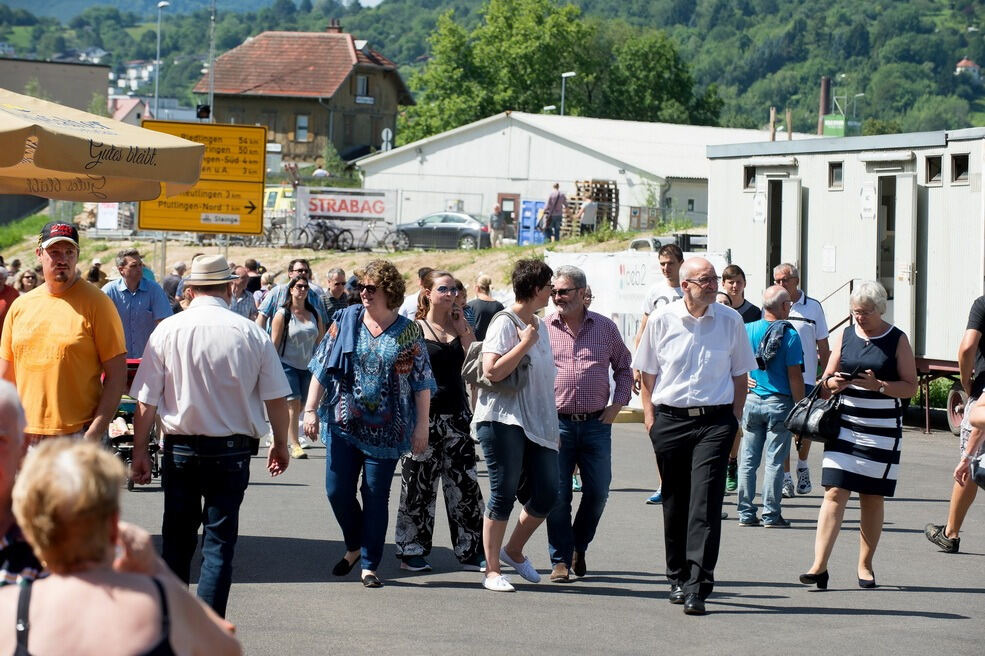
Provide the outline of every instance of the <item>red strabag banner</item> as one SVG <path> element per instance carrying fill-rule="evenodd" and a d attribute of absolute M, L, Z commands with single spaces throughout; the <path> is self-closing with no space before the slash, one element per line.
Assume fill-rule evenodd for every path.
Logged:
<path fill-rule="evenodd" d="M 396 215 L 396 191 L 299 186 L 297 190 L 296 206 L 299 226 L 303 226 L 313 219 L 345 220 L 349 219 L 362 220 L 375 220 L 392 223 Z"/>

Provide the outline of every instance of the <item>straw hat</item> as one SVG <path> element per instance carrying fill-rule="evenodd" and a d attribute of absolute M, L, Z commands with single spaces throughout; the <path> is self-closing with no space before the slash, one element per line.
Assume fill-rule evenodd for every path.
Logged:
<path fill-rule="evenodd" d="M 195 258 L 192 263 L 190 273 L 184 282 L 186 286 L 202 286 L 226 284 L 236 279 L 223 255 L 202 255 Z"/>

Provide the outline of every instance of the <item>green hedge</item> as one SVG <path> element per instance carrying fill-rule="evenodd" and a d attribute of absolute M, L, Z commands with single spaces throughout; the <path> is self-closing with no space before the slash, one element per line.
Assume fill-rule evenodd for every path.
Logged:
<path fill-rule="evenodd" d="M 42 214 L 36 214 L 25 218 L 0 226 L 0 249 L 5 249 L 20 244 L 26 237 L 38 235 L 44 224 L 51 220 L 49 216 Z"/>

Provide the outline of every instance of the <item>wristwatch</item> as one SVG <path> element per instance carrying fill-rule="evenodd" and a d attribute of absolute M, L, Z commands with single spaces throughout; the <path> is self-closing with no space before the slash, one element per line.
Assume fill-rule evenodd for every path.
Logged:
<path fill-rule="evenodd" d="M 879 394 L 884 394 L 886 389 L 886 384 L 880 381 L 880 385 L 878 389 Z"/>

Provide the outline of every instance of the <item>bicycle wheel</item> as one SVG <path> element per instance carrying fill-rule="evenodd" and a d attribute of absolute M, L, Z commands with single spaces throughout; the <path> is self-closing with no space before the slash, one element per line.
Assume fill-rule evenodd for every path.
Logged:
<path fill-rule="evenodd" d="M 397 233 L 391 230 L 388 230 L 379 241 L 380 245 L 388 252 L 394 252 L 398 250 L 398 241 L 399 241 Z"/>
<path fill-rule="evenodd" d="M 269 247 L 283 247 L 286 243 L 286 234 L 283 226 L 279 225 L 273 225 L 265 232 L 265 238 L 266 242 Z"/>
<path fill-rule="evenodd" d="M 291 248 L 305 248 L 309 246 L 310 236 L 308 232 L 305 228 L 294 228 L 288 235 L 287 242 L 287 246 Z"/>
<path fill-rule="evenodd" d="M 325 233 L 324 229 L 315 229 L 311 231 L 309 246 L 312 250 L 323 250 L 326 244 Z"/>
<path fill-rule="evenodd" d="M 354 241 L 352 233 L 347 229 L 346 229 L 339 232 L 336 241 L 336 248 L 341 251 L 346 251 L 352 248 Z"/>

